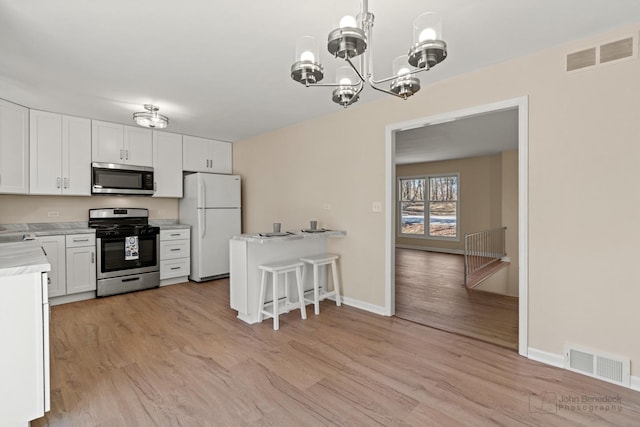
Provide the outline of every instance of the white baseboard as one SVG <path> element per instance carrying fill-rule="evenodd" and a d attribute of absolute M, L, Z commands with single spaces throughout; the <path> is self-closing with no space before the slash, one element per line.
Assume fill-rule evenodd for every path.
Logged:
<path fill-rule="evenodd" d="M 387 316 L 386 312 L 384 307 L 379 306 L 348 297 L 342 296 L 342 303 L 345 305 L 356 308 L 373 313 L 379 315 L 383 316 Z M 326 298 L 335 302 L 335 296 L 331 296 Z"/>
<path fill-rule="evenodd" d="M 422 246 L 406 245 L 400 244 L 396 244 L 396 248 L 418 250 L 434 252 L 445 253 L 453 254 L 464 255 L 464 250 L 438 248 Z"/>
<path fill-rule="evenodd" d="M 528 348 L 528 358 L 532 360 L 536 361 L 555 367 L 560 368 L 564 368 L 564 359 L 563 355 L 555 354 L 532 348 Z M 640 377 L 631 376 L 630 381 L 630 385 L 627 387 L 623 385 L 621 386 L 640 392 Z"/>
<path fill-rule="evenodd" d="M 547 352 L 533 348 L 528 348 L 528 358 L 532 360 L 536 361 L 559 368 L 564 368 L 564 356 L 562 355 Z"/>

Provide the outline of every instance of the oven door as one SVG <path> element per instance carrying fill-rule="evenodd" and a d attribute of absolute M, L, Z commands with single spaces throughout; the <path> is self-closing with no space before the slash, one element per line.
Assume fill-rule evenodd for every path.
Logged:
<path fill-rule="evenodd" d="M 126 248 L 126 243 L 128 236 L 117 236 L 97 237 L 96 240 L 98 256 L 97 257 L 97 278 L 101 279 L 117 277 L 128 275 L 159 271 L 159 234 L 152 235 L 143 235 L 137 236 L 138 254 L 137 259 L 127 259 Z"/>

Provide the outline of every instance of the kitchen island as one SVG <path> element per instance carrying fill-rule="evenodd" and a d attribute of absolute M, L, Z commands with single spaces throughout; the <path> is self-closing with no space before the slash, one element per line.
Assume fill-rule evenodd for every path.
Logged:
<path fill-rule="evenodd" d="M 320 254 L 327 252 L 327 238 L 338 238 L 346 236 L 346 232 L 337 230 L 326 230 L 313 232 L 288 232 L 281 236 L 268 236 L 272 233 L 256 234 L 245 234 L 234 236 L 230 240 L 230 306 L 238 312 L 238 318 L 250 324 L 258 323 L 258 303 L 261 275 L 257 266 L 262 264 Z M 303 286 L 305 293 L 313 289 L 312 270 L 308 268 L 303 278 Z M 289 281 L 290 288 L 289 292 L 292 302 L 297 302 L 294 282 L 292 276 Z M 281 314 L 287 312 L 288 308 L 285 304 L 283 291 L 279 297 L 279 305 Z M 320 277 L 320 283 L 326 287 L 326 273 L 322 271 Z M 266 295 L 271 296 L 271 279 L 267 283 Z M 269 296 L 265 302 L 270 302 Z"/>

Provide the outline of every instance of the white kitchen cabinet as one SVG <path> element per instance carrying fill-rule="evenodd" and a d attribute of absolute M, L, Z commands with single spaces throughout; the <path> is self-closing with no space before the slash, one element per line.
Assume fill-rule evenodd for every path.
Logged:
<path fill-rule="evenodd" d="M 46 282 L 49 265 L 39 245 L 29 242 L 19 242 L 0 245 L 0 257 L 4 258 L 10 253 L 17 263 L 7 269 L 0 268 L 0 294 L 6 297 L 0 298 L 0 341 L 3 347 L 0 357 L 0 403 L 0 426 L 28 426 L 30 421 L 42 417 L 50 408 L 49 308 Z"/>
<path fill-rule="evenodd" d="M 164 132 L 153 131 L 153 149 L 154 187 L 155 191 L 152 197 L 166 197 L 183 198 L 183 191 L 182 158 L 183 153 L 182 142 L 182 135 Z"/>
<path fill-rule="evenodd" d="M 61 296 L 66 294 L 66 267 L 65 236 L 61 235 L 43 236 L 38 238 L 46 254 L 48 260 L 51 266 L 51 269 L 48 275 L 48 293 L 50 297 L 54 297 Z"/>
<path fill-rule="evenodd" d="M 65 195 L 90 195 L 91 131 L 90 119 L 67 116 L 42 111 L 30 110 L 30 194 Z"/>
<path fill-rule="evenodd" d="M 152 152 L 152 133 L 150 129 L 147 129 L 100 121 L 92 120 L 92 161 L 103 163 L 126 164 L 141 166 L 152 166 L 153 161 Z"/>
<path fill-rule="evenodd" d="M 169 229 L 160 231 L 160 272 L 161 286 L 184 282 L 188 281 L 188 276 L 190 273 L 190 228 L 183 229 Z"/>
<path fill-rule="evenodd" d="M 91 233 L 84 234 L 66 235 L 66 293 L 67 295 L 96 290 L 96 257 L 95 234 Z"/>
<path fill-rule="evenodd" d="M 193 172 L 202 172 L 228 174 L 232 174 L 232 147 L 231 143 L 203 138 L 183 135 L 183 170 Z"/>
<path fill-rule="evenodd" d="M 96 242 L 94 233 L 47 236 L 37 237 L 41 244 L 51 265 L 51 269 L 48 279 L 48 289 L 49 297 L 53 298 L 52 304 L 70 302 L 95 297 L 95 293 L 77 296 L 78 294 L 96 291 Z"/>
<path fill-rule="evenodd" d="M 29 128 L 29 122 L 28 109 L 24 107 L 0 99 L 0 193 L 29 194 L 29 140 L 28 136 Z"/>

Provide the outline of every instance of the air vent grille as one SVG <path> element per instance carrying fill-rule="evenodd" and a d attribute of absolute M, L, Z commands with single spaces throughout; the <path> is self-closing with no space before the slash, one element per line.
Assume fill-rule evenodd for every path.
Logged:
<path fill-rule="evenodd" d="M 599 379 L 628 387 L 630 384 L 630 359 L 622 357 L 608 355 L 577 346 L 573 345 L 565 345 L 565 368 L 577 372 Z"/>
<path fill-rule="evenodd" d="M 581 70 L 596 68 L 602 65 L 635 59 L 638 57 L 638 34 L 634 34 L 629 37 L 601 44 L 574 52 L 570 53 L 566 55 L 566 71 L 571 72 Z"/>
<path fill-rule="evenodd" d="M 596 65 L 596 47 L 584 50 L 567 55 L 567 71 L 572 71 Z"/>
<path fill-rule="evenodd" d="M 616 41 L 611 43 L 604 44 L 600 46 L 600 63 L 604 63 L 633 56 L 633 36 L 625 39 Z"/>

